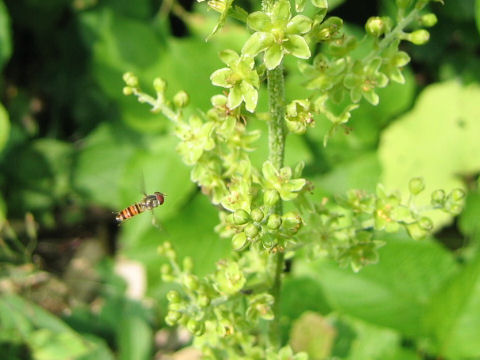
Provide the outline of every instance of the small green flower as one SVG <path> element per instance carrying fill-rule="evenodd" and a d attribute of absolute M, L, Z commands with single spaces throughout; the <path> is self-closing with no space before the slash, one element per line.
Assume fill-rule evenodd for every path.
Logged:
<path fill-rule="evenodd" d="M 224 260 L 217 263 L 217 270 L 215 274 L 215 281 L 214 285 L 217 291 L 222 294 L 228 295 L 232 295 L 236 293 L 242 289 L 246 281 L 245 277 L 240 268 L 238 262 Z"/>
<path fill-rule="evenodd" d="M 350 89 L 350 94 L 351 100 L 355 103 L 359 102 L 363 96 L 365 99 L 373 105 L 377 105 L 379 102 L 379 96 L 375 92 L 375 88 L 384 88 L 388 83 L 388 77 L 379 71 L 379 69 L 382 64 L 382 58 L 376 58 L 371 61 L 366 66 L 361 62 L 356 62 L 353 67 L 353 71 L 345 76 L 344 83 L 346 88 Z"/>
<path fill-rule="evenodd" d="M 291 179 L 292 175 L 292 170 L 288 167 L 284 167 L 279 170 L 278 171 L 270 161 L 267 161 L 263 163 L 262 171 L 265 182 L 265 189 L 271 189 L 276 190 L 282 199 L 286 201 L 294 199 L 298 196 L 298 192 L 305 186 L 306 180 L 302 178 L 295 179 Z"/>
<path fill-rule="evenodd" d="M 307 89 L 325 91 L 331 89 L 344 78 L 340 75 L 345 71 L 347 63 L 345 59 L 341 58 L 334 61 L 328 59 L 325 55 L 320 53 L 314 59 L 312 65 L 303 62 L 299 64 L 300 71 L 308 78 L 308 82 L 306 84 Z"/>
<path fill-rule="evenodd" d="M 381 67 L 381 71 L 391 80 L 401 84 L 405 84 L 405 79 L 401 69 L 410 62 L 410 58 L 408 54 L 402 51 L 399 51 L 397 45 L 393 44 L 390 48 L 386 49 L 382 57 L 383 59 L 383 63 Z"/>
<path fill-rule="evenodd" d="M 194 115 L 189 118 L 189 123 L 187 124 L 183 122 L 176 127 L 176 134 L 182 141 L 177 145 L 177 150 L 182 157 L 184 162 L 188 165 L 194 165 L 200 158 L 204 152 L 211 150 L 215 147 L 215 143 L 212 137 L 212 132 L 214 125 L 213 121 L 204 123 L 199 117 Z"/>
<path fill-rule="evenodd" d="M 251 296 L 248 300 L 249 304 L 246 313 L 247 319 L 250 321 L 255 321 L 259 318 L 266 320 L 273 320 L 274 316 L 272 306 L 274 302 L 273 296 L 267 293 L 261 293 Z"/>
<path fill-rule="evenodd" d="M 285 118 L 288 129 L 292 132 L 298 134 L 302 134 L 306 132 L 307 127 L 313 127 L 315 123 L 312 114 L 310 110 L 310 103 L 308 99 L 303 100 L 295 100 L 286 106 L 286 113 Z"/>
<path fill-rule="evenodd" d="M 211 75 L 210 79 L 214 85 L 223 87 L 229 89 L 228 99 L 226 104 L 229 109 L 234 109 L 239 106 L 242 102 L 245 102 L 245 106 L 248 111 L 253 112 L 257 106 L 258 96 L 259 78 L 257 73 L 254 69 L 254 61 L 252 57 L 240 57 L 234 50 L 225 50 L 220 53 L 220 58 L 228 67 L 217 70 Z"/>
<path fill-rule="evenodd" d="M 253 57 L 261 52 L 265 52 L 264 59 L 265 66 L 269 70 L 276 68 L 282 61 L 284 54 L 291 54 L 296 57 L 304 59 L 308 59 L 311 55 L 310 50 L 302 34 L 308 33 L 311 29 L 312 23 L 311 19 L 301 14 L 291 18 L 290 3 L 288 0 L 280 0 L 275 3 L 270 12 L 262 12 L 258 11 L 249 15 L 247 19 L 247 23 L 250 28 L 256 31 L 247 41 L 242 49 L 242 54 Z"/>
<path fill-rule="evenodd" d="M 395 232 L 399 230 L 399 225 L 393 215 L 397 215 L 394 210 L 399 207 L 401 202 L 399 197 L 395 195 L 387 195 L 384 190 L 383 186 L 379 185 L 377 187 L 377 195 L 375 217 L 374 215 L 375 223 L 375 230 L 384 230 L 388 232 Z"/>

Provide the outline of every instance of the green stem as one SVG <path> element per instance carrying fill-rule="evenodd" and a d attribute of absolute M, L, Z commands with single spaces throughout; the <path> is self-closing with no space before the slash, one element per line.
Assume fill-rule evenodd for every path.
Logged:
<path fill-rule="evenodd" d="M 278 170 L 283 166 L 285 147 L 285 125 L 284 121 L 285 111 L 284 81 L 282 64 L 276 68 L 267 72 L 268 89 L 269 97 L 270 119 L 268 128 L 269 130 L 269 159 Z M 284 252 L 281 251 L 275 254 L 272 254 L 271 259 L 272 267 L 274 270 L 274 279 L 271 294 L 274 299 L 273 309 L 274 317 L 269 330 L 269 335 L 270 343 L 278 349 L 280 345 L 280 300 L 282 281 L 282 276 L 284 269 Z M 281 215 L 283 211 L 282 202 L 279 201 L 275 209 L 275 213 Z"/>

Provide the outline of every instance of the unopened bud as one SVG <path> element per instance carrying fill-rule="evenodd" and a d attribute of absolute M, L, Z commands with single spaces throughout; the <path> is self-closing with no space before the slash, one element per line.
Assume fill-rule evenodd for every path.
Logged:
<path fill-rule="evenodd" d="M 270 215 L 267 221 L 267 226 L 269 229 L 274 230 L 278 229 L 282 223 L 282 217 L 277 214 L 274 214 Z"/>
<path fill-rule="evenodd" d="M 422 16 L 420 20 L 422 25 L 426 27 L 432 27 L 436 24 L 438 20 L 435 14 L 431 13 L 430 13 Z"/>
<path fill-rule="evenodd" d="M 232 243 L 233 249 L 238 251 L 243 249 L 247 243 L 247 237 L 245 233 L 244 232 L 240 232 L 240 233 L 235 234 L 232 239 Z"/>
<path fill-rule="evenodd" d="M 250 215 L 246 211 L 242 209 L 237 209 L 232 215 L 233 223 L 237 225 L 242 225 L 250 221 Z"/>
<path fill-rule="evenodd" d="M 155 78 L 153 84 L 154 88 L 157 93 L 164 93 L 164 92 L 166 88 L 166 83 L 163 79 L 159 78 Z"/>
<path fill-rule="evenodd" d="M 419 29 L 407 35 L 406 39 L 416 45 L 422 45 L 428 42 L 430 35 L 428 31 L 424 29 Z"/>
<path fill-rule="evenodd" d="M 186 92 L 182 90 L 183 91 L 179 91 L 173 98 L 173 101 L 174 105 L 178 108 L 182 108 L 188 105 L 189 101 L 189 97 L 187 93 Z"/>
<path fill-rule="evenodd" d="M 246 236 L 251 239 L 254 238 L 258 235 L 260 231 L 260 227 L 259 226 L 252 223 L 251 223 L 247 225 L 244 230 Z"/>
<path fill-rule="evenodd" d="M 409 190 L 411 194 L 416 195 L 417 195 L 422 192 L 425 188 L 425 184 L 423 178 L 419 177 L 415 177 L 417 178 L 412 178 L 409 182 Z"/>
<path fill-rule="evenodd" d="M 264 216 L 264 214 L 262 210 L 257 208 L 257 209 L 252 210 L 251 215 L 252 219 L 256 222 L 261 222 L 263 220 Z"/>

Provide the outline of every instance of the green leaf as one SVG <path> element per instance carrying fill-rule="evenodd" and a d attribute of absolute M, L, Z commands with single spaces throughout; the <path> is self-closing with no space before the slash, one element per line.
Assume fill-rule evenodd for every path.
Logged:
<path fill-rule="evenodd" d="M 480 338 L 480 328 L 478 325 L 480 322 L 480 256 L 477 254 L 476 258 L 453 277 L 442 287 L 432 299 L 430 306 L 425 317 L 425 326 L 427 330 L 433 337 L 438 352 L 442 357 L 456 359 L 476 358 L 480 357 L 480 343 L 476 340 Z"/>
<path fill-rule="evenodd" d="M 267 49 L 265 53 L 264 58 L 265 65 L 268 70 L 271 70 L 277 67 L 281 62 L 283 58 L 283 51 L 280 45 L 278 44 L 273 44 Z"/>
<path fill-rule="evenodd" d="M 298 35 L 288 35 L 288 40 L 283 45 L 286 50 L 294 56 L 299 58 L 306 59 L 310 58 L 311 54 L 309 47 L 305 40 L 302 36 Z"/>
<path fill-rule="evenodd" d="M 250 28 L 256 31 L 261 32 L 268 32 L 271 28 L 271 21 L 269 16 L 263 12 L 259 11 L 258 11 L 249 15 L 247 19 L 247 23 Z"/>
<path fill-rule="evenodd" d="M 427 87 L 422 94 L 413 110 L 398 120 L 383 133 L 379 149 L 379 157 L 383 168 L 382 181 L 388 189 L 399 189 L 407 192 L 408 182 L 413 177 L 423 177 L 426 184 L 426 190 L 417 196 L 419 202 L 430 202 L 429 194 L 436 189 L 443 189 L 448 192 L 454 188 L 465 187 L 458 174 L 472 174 L 480 171 L 480 158 L 471 154 L 480 154 L 480 143 L 477 138 L 480 131 L 480 124 L 477 120 L 480 116 L 477 100 L 480 96 L 480 87 L 475 84 L 464 86 L 456 82 L 447 82 Z M 446 222 L 451 217 L 445 214 L 428 214 L 437 225 L 440 221 Z"/>
<path fill-rule="evenodd" d="M 253 57 L 259 53 L 266 50 L 268 48 L 274 43 L 274 38 L 271 33 L 261 32 L 256 32 L 250 36 L 250 37 L 245 43 L 242 49 L 242 54 Z"/>
<path fill-rule="evenodd" d="M 475 20 L 477 27 L 478 32 L 480 33 L 480 0 L 476 0 L 475 5 Z"/>
<path fill-rule="evenodd" d="M 357 274 L 348 269 L 340 269 L 337 264 L 325 263 L 318 263 L 315 267 L 302 264 L 293 272 L 298 275 L 309 275 L 320 284 L 331 306 L 336 310 L 356 317 L 377 325 L 389 327 L 398 331 L 407 336 L 418 336 L 425 335 L 421 325 L 422 317 L 431 297 L 437 293 L 445 280 L 455 271 L 455 264 L 451 255 L 441 247 L 433 242 L 425 241 L 419 242 L 411 240 L 392 240 L 379 250 L 380 260 L 378 264 L 366 267 Z"/>
<path fill-rule="evenodd" d="M 12 51 L 11 37 L 10 22 L 10 18 L 6 7 L 3 0 L 0 3 L 0 70 L 6 62 L 10 58 Z M 0 127 L 0 139 L 1 137 L 1 129 Z"/>
<path fill-rule="evenodd" d="M 328 320 L 319 314 L 310 311 L 305 313 L 293 323 L 290 335 L 290 344 L 295 352 L 305 351 L 309 355 L 308 359 L 317 360 L 328 358 L 331 354 L 334 340 L 336 336 L 336 330 Z"/>
<path fill-rule="evenodd" d="M 0 104 L 0 152 L 5 147 L 10 131 L 10 125 L 9 116 L 6 110 L 2 104 Z"/>
<path fill-rule="evenodd" d="M 478 220 L 478 214 L 480 214 L 480 194 L 478 190 L 473 192 L 468 193 L 464 209 L 459 219 L 459 227 L 464 235 L 475 236 L 480 234 L 480 223 Z"/>
<path fill-rule="evenodd" d="M 130 158 L 135 153 L 135 147 L 139 145 L 135 140 L 130 138 L 126 133 L 123 133 L 110 124 L 104 122 L 86 138 L 82 149 L 77 155 L 73 171 L 73 185 L 77 191 L 87 199 L 104 206 L 120 210 L 120 206 L 125 205 L 121 203 L 118 194 L 119 185 L 125 175 L 125 167 Z"/>
<path fill-rule="evenodd" d="M 143 360 L 152 359 L 153 331 L 145 320 L 138 316 L 130 316 L 124 318 L 119 325 L 117 330 L 118 332 L 119 356 L 119 360 L 127 360 L 134 359 Z"/>

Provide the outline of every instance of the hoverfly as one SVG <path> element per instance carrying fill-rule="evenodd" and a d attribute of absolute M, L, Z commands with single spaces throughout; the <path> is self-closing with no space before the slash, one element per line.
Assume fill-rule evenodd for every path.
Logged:
<path fill-rule="evenodd" d="M 119 224 L 129 219 L 134 216 L 144 212 L 148 210 L 152 210 L 157 207 L 163 204 L 165 199 L 165 194 L 159 192 L 155 192 L 151 195 L 145 195 L 143 199 L 139 202 L 135 203 L 132 205 L 116 213 L 116 220 Z"/>

